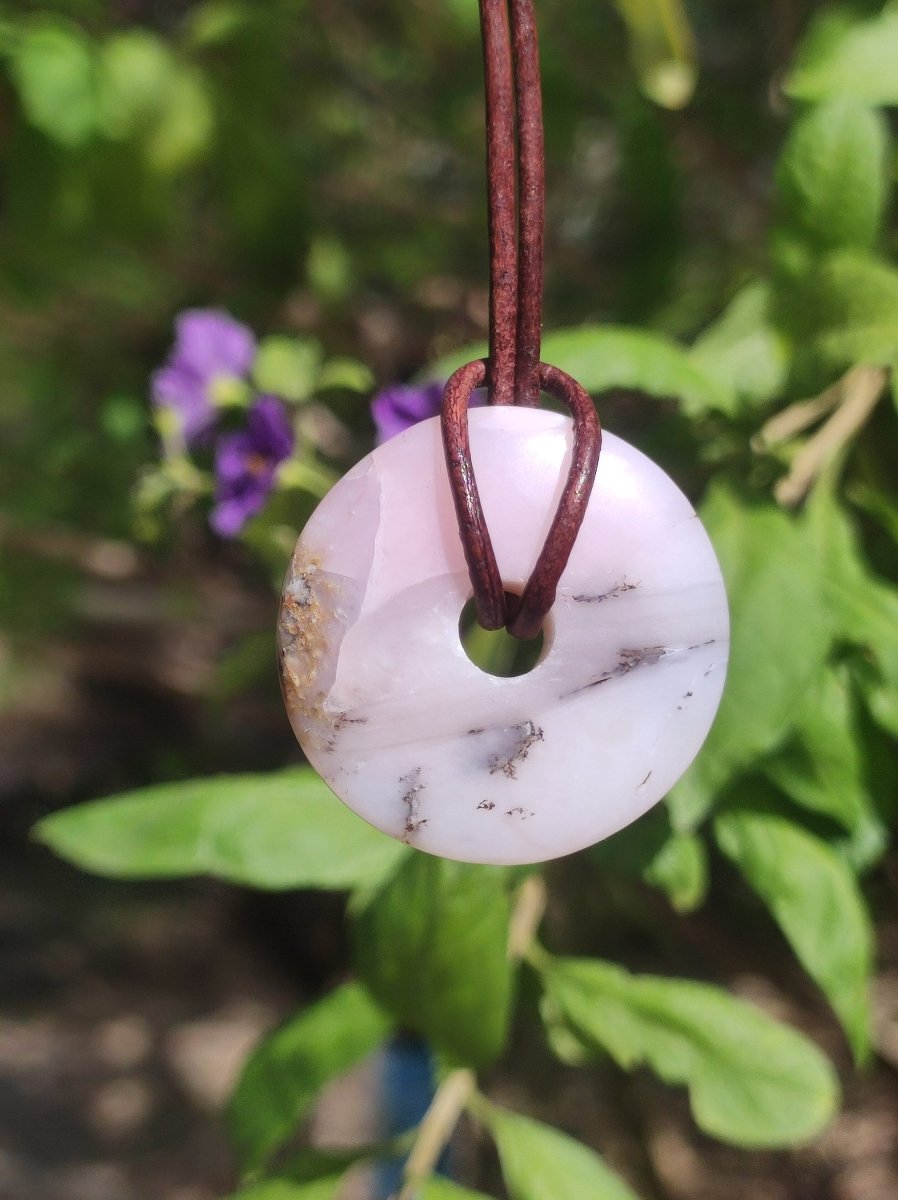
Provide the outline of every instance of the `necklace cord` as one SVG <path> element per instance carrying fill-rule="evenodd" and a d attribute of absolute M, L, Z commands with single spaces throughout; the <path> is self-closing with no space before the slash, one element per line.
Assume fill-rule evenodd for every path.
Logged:
<path fill-rule="evenodd" d="M 524 639 L 536 636 L 555 600 L 559 580 L 569 558 L 586 511 L 597 468 L 601 446 L 601 427 L 590 395 L 567 373 L 540 361 L 545 194 L 543 129 L 538 44 L 533 0 L 480 0 L 484 60 L 490 266 L 488 358 L 463 365 L 445 384 L 441 419 L 444 450 L 462 544 L 470 576 L 478 621 L 486 630 L 506 627 L 513 636 Z M 567 406 L 572 416 L 574 437 L 570 466 L 556 514 L 522 595 L 506 594 L 483 510 L 472 464 L 467 413 L 473 391 L 486 385 L 490 404 L 536 406 L 543 390 Z"/>

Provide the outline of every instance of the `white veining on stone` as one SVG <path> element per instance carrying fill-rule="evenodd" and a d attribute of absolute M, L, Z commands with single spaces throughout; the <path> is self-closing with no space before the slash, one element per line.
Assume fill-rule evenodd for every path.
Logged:
<path fill-rule="evenodd" d="M 509 680 L 486 675 L 466 657 L 457 626 L 470 589 L 446 475 L 438 420 L 432 419 L 385 443 L 354 468 L 319 505 L 298 541 L 284 593 L 280 622 L 282 676 L 290 721 L 310 761 L 343 800 L 374 826 L 421 849 L 470 862 L 520 863 L 544 860 L 577 850 L 619 830 L 661 799 L 699 751 L 722 693 L 728 650 L 728 617 L 722 578 L 710 543 L 689 502 L 655 463 L 606 432 L 594 492 L 546 629 L 543 656 L 530 674 Z M 472 454 L 484 508 L 505 585 L 520 589 L 531 570 L 555 510 L 570 456 L 571 427 L 568 418 L 542 410 L 507 407 L 471 411 Z"/>

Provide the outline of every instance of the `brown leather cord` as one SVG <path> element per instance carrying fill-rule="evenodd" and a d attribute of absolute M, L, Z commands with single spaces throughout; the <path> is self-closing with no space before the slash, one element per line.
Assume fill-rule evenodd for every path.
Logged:
<path fill-rule="evenodd" d="M 590 395 L 570 376 L 549 364 L 539 364 L 538 381 L 541 388 L 569 407 L 574 425 L 574 443 L 568 474 L 559 505 L 532 573 L 520 597 L 506 593 L 483 511 L 471 457 L 467 413 L 472 392 L 487 380 L 487 361 L 479 359 L 458 369 L 446 384 L 441 421 L 446 458 L 463 548 L 471 577 L 478 621 L 484 628 L 495 630 L 507 625 L 511 634 L 524 640 L 536 636 L 555 600 L 558 582 L 573 549 L 593 485 L 601 447 L 601 427 Z"/>
<path fill-rule="evenodd" d="M 490 281 L 489 357 L 461 367 L 448 381 L 443 396 L 442 433 L 450 482 L 479 622 L 486 629 L 506 628 L 521 639 L 536 636 L 555 599 L 559 579 L 569 558 L 585 514 L 596 473 L 601 446 L 601 429 L 592 399 L 576 381 L 557 368 L 540 362 L 543 276 L 544 185 L 544 148 L 538 46 L 533 0 L 480 0 L 485 73 Z M 486 384 L 491 404 L 538 405 L 541 389 L 564 403 L 572 413 L 574 436 L 571 464 L 559 506 L 532 573 L 520 597 L 506 594 L 482 508 L 471 459 L 467 413 L 472 392 Z"/>

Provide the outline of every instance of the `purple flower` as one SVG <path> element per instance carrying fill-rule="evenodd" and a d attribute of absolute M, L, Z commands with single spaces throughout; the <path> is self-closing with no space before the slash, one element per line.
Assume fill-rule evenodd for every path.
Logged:
<path fill-rule="evenodd" d="M 247 520 L 261 510 L 274 486 L 278 465 L 291 455 L 294 444 L 294 433 L 284 406 L 274 396 L 261 396 L 249 410 L 246 430 L 221 436 L 217 442 L 215 461 L 216 487 L 215 506 L 209 519 L 213 529 L 223 538 L 233 538 L 240 532 Z"/>
<path fill-rule="evenodd" d="M 182 312 L 175 321 L 175 345 L 165 365 L 153 375 L 151 387 L 153 404 L 174 412 L 179 419 L 184 442 L 189 446 L 202 438 L 216 421 L 217 412 L 210 393 L 212 386 L 220 382 L 242 378 L 249 372 L 256 354 L 256 343 L 252 331 L 223 311 L 198 309 Z"/>
<path fill-rule="evenodd" d="M 420 386 L 393 384 L 380 391 L 373 399 L 371 409 L 377 432 L 377 443 L 381 444 L 421 421 L 439 414 L 442 400 L 443 383 L 434 382 Z"/>

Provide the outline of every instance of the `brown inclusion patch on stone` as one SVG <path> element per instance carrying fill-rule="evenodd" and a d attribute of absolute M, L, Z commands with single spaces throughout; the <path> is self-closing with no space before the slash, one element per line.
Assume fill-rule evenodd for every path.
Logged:
<path fill-rule="evenodd" d="M 334 580 L 321 570 L 320 559 L 300 547 L 294 554 L 284 589 L 279 619 L 279 634 L 281 658 L 281 677 L 286 707 L 292 722 L 317 741 L 323 749 L 334 748 L 329 743 L 342 715 L 346 724 L 346 714 L 329 714 L 325 708 L 326 690 L 321 681 L 321 668 L 330 648 L 330 637 L 338 589 Z"/>

